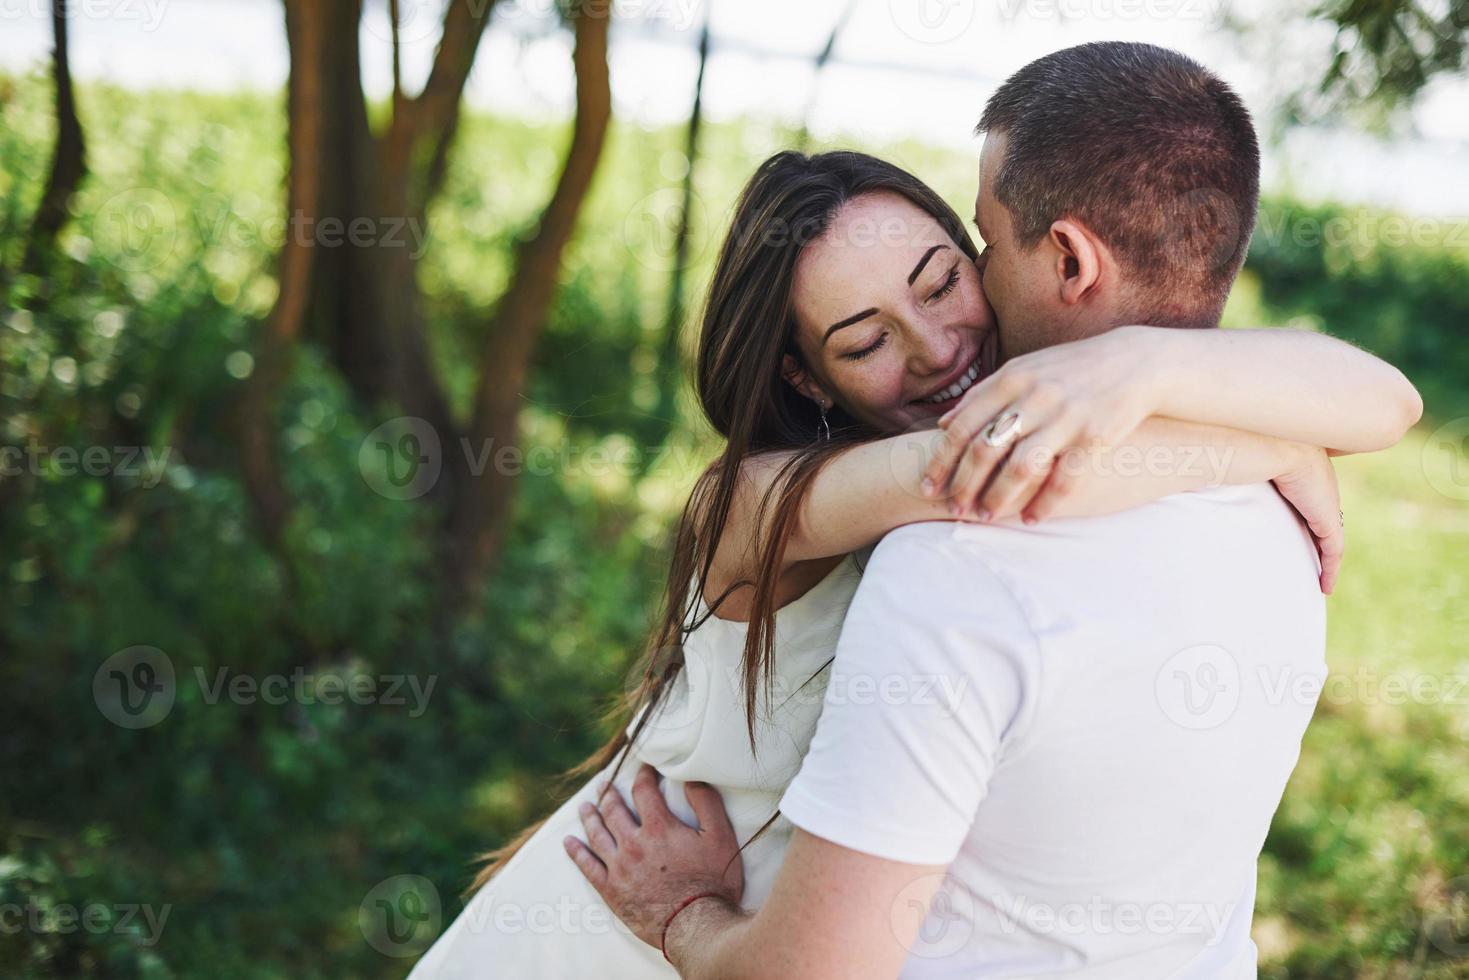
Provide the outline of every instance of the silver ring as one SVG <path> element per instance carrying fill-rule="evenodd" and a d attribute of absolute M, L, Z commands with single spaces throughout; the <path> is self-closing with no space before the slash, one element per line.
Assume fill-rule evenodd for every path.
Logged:
<path fill-rule="evenodd" d="M 990 448 L 1002 448 L 1014 442 L 1020 436 L 1022 425 L 1020 412 L 1016 410 L 1007 410 L 1002 412 L 984 426 L 980 433 L 981 440 Z"/>

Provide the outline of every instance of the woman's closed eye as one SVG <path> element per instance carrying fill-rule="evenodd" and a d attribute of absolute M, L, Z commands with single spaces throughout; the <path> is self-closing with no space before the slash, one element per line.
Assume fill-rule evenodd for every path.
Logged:
<path fill-rule="evenodd" d="M 883 332 L 873 343 L 862 349 L 842 354 L 842 358 L 851 361 L 859 361 L 864 359 L 874 353 L 886 344 L 887 334 Z"/>
<path fill-rule="evenodd" d="M 951 269 L 943 284 L 930 296 L 930 301 L 935 301 L 946 296 L 955 289 L 960 279 L 960 273 L 957 264 L 951 268 Z"/>

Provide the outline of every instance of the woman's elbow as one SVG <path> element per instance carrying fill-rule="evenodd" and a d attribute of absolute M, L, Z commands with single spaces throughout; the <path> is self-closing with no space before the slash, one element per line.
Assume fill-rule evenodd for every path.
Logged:
<path fill-rule="evenodd" d="M 1379 425 L 1375 425 L 1370 437 L 1360 451 L 1381 451 L 1396 445 L 1412 427 L 1422 418 L 1423 406 L 1421 395 L 1416 388 L 1401 371 L 1389 365 L 1385 387 L 1383 409 Z"/>
<path fill-rule="evenodd" d="M 1398 407 L 1398 424 L 1392 444 L 1396 444 L 1407 432 L 1421 420 L 1423 412 L 1423 401 L 1419 392 L 1409 379 L 1395 368 L 1397 393 L 1395 401 Z"/>

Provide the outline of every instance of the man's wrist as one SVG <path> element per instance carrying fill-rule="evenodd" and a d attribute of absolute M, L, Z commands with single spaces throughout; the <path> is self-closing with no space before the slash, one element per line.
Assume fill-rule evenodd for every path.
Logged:
<path fill-rule="evenodd" d="M 722 896 L 711 894 L 698 897 L 681 910 L 668 922 L 663 939 L 663 951 L 665 956 L 683 976 L 689 976 L 688 951 L 699 945 L 706 944 L 714 937 L 743 917 L 743 910 Z"/>

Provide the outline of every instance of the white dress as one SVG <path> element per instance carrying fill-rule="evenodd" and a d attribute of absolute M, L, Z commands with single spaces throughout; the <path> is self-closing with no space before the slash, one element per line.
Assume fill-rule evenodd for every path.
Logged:
<path fill-rule="evenodd" d="M 617 784 L 630 801 L 630 783 L 642 761 L 652 764 L 665 778 L 662 788 L 672 810 L 692 826 L 696 822 L 682 790 L 685 781 L 704 781 L 719 789 L 739 839 L 745 842 L 777 812 L 782 793 L 799 768 L 815 731 L 841 626 L 861 574 L 861 558 L 850 555 L 812 589 L 777 612 L 774 651 L 774 679 L 768 699 L 762 686 L 757 706 L 756 749 L 752 754 L 746 721 L 740 664 L 747 625 L 709 617 L 686 637 L 685 664 L 660 712 L 648 723 L 618 775 Z M 557 810 L 506 866 L 472 900 L 417 964 L 409 980 L 461 978 L 607 978 L 677 977 L 660 953 L 634 936 L 617 920 L 567 856 L 560 841 L 568 834 L 584 836 L 576 809 L 591 797 L 600 777 L 590 781 Z M 757 908 L 768 897 L 790 838 L 791 824 L 779 817 L 743 854 L 745 879 L 744 908 Z"/>

